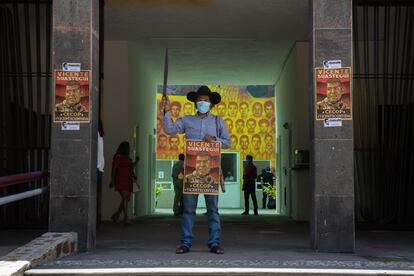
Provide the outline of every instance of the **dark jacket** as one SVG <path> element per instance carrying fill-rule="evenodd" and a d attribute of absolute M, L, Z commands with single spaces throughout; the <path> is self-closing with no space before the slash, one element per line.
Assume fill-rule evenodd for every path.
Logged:
<path fill-rule="evenodd" d="M 247 191 L 247 190 L 251 191 L 255 189 L 255 185 L 257 176 L 257 169 L 255 165 L 251 163 L 244 168 L 243 177 L 243 186 L 242 190 Z"/>

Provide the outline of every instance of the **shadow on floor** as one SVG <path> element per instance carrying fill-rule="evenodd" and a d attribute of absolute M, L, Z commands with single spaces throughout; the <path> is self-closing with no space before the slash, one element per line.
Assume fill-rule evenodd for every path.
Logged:
<path fill-rule="evenodd" d="M 98 229 L 96 249 L 50 263 L 41 267 L 48 268 L 55 267 L 66 268 L 147 267 L 260 267 L 264 268 L 285 267 L 320 268 L 355 268 L 414 269 L 414 232 L 359 231 L 357 234 L 355 254 L 326 253 L 317 253 L 309 247 L 309 225 L 304 222 L 295 222 L 282 217 L 264 215 L 254 216 L 245 216 L 226 214 L 222 214 L 222 244 L 225 250 L 225 255 L 216 255 L 209 252 L 205 244 L 208 236 L 207 217 L 199 214 L 194 229 L 194 244 L 190 253 L 182 255 L 175 254 L 175 248 L 179 244 L 180 228 L 180 219 L 171 215 L 159 214 L 134 220 L 134 225 L 127 227 L 106 222 Z"/>

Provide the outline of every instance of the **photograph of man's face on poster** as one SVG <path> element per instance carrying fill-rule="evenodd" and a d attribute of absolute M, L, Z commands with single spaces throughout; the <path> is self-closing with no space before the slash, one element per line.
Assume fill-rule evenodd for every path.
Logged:
<path fill-rule="evenodd" d="M 169 137 L 169 141 L 170 151 L 177 151 L 179 150 L 180 138 L 179 136 L 175 135 Z"/>
<path fill-rule="evenodd" d="M 231 117 L 235 118 L 237 116 L 238 110 L 238 104 L 235 102 L 230 102 L 228 105 L 228 116 Z"/>
<path fill-rule="evenodd" d="M 171 105 L 171 113 L 173 120 L 177 120 L 180 116 L 181 108 L 181 104 L 178 102 L 172 102 Z"/>
<path fill-rule="evenodd" d="M 263 109 L 263 107 L 261 103 L 257 102 L 256 101 L 253 105 L 252 110 L 253 116 L 258 118 L 262 117 Z"/>
<path fill-rule="evenodd" d="M 60 103 L 55 105 L 56 111 L 65 112 L 86 112 L 86 108 L 82 105 L 81 100 L 81 93 L 82 95 L 80 83 L 77 81 L 69 81 L 65 86 L 65 99 Z"/>
<path fill-rule="evenodd" d="M 217 115 L 221 117 L 227 116 L 226 115 L 227 111 L 226 104 L 223 102 L 222 102 L 217 105 L 216 106 Z"/>
<path fill-rule="evenodd" d="M 247 102 L 241 102 L 239 106 L 240 117 L 243 118 L 247 118 L 248 116 L 249 110 L 249 106 Z"/>
<path fill-rule="evenodd" d="M 224 120 L 225 122 L 229 133 L 232 134 L 233 132 L 233 120 L 229 118 L 228 118 Z"/>
<path fill-rule="evenodd" d="M 256 133 L 256 120 L 252 118 L 250 118 L 249 120 L 248 118 L 246 125 L 247 129 L 247 133 L 252 134 Z"/>
<path fill-rule="evenodd" d="M 265 114 L 268 119 L 274 118 L 274 103 L 271 101 L 266 101 L 264 104 L 264 108 Z"/>
<path fill-rule="evenodd" d="M 195 113 L 194 109 L 194 105 L 192 103 L 186 102 L 183 107 L 183 115 L 193 115 Z"/>

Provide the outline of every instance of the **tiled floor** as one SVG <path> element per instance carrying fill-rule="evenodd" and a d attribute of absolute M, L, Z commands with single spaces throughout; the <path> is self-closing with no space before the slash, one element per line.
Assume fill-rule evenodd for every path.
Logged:
<path fill-rule="evenodd" d="M 179 244 L 180 228 L 180 219 L 171 215 L 161 214 L 137 219 L 132 226 L 126 227 L 109 223 L 104 223 L 97 233 L 97 246 L 94 250 L 58 260 L 39 268 L 74 268 L 137 267 L 229 267 L 274 268 L 278 267 L 303 268 L 343 268 L 382 269 L 414 269 L 414 232 L 358 231 L 356 237 L 356 254 L 324 253 L 317 253 L 309 247 L 309 224 L 302 222 L 295 222 L 274 215 L 242 216 L 238 214 L 241 210 L 235 215 L 222 213 L 222 244 L 226 252 L 222 255 L 216 255 L 209 252 L 205 244 L 208 236 L 207 217 L 199 214 L 194 229 L 194 244 L 189 254 L 179 255 L 175 254 L 175 248 Z"/>

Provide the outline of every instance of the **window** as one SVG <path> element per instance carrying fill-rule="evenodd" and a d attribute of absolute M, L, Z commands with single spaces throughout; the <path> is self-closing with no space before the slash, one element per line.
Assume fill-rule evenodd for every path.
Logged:
<path fill-rule="evenodd" d="M 221 156 L 221 166 L 223 174 L 225 181 L 232 182 L 237 182 L 239 178 L 238 174 L 237 165 L 238 164 L 237 160 L 238 156 L 237 153 L 222 153 Z"/>

